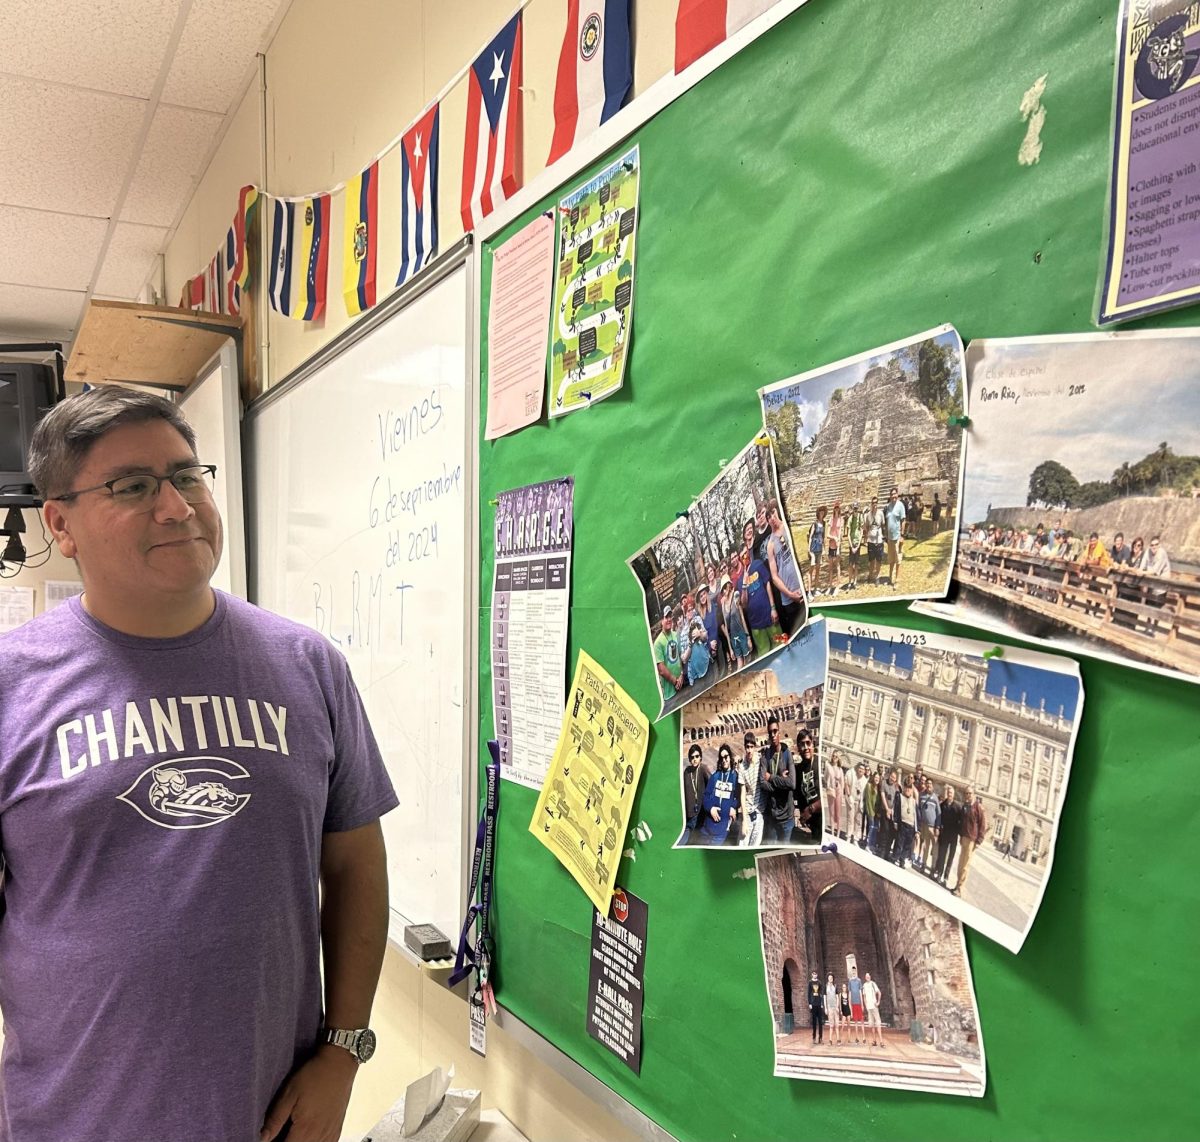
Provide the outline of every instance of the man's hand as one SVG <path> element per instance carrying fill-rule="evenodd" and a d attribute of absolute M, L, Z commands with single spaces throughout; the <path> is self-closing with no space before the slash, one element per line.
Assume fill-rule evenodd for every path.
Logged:
<path fill-rule="evenodd" d="M 328 1044 L 320 1046 L 313 1056 L 289 1076 L 271 1104 L 260 1135 L 260 1142 L 268 1142 L 279 1134 L 290 1119 L 292 1126 L 288 1136 L 289 1142 L 339 1142 L 358 1062 L 350 1053 L 342 1048 Z"/>

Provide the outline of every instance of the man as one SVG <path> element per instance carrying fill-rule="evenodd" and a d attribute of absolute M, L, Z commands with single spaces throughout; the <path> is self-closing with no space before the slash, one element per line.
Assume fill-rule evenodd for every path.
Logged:
<path fill-rule="evenodd" d="M 918 799 L 918 821 L 920 841 L 918 864 L 920 870 L 928 876 L 932 875 L 936 842 L 941 828 L 941 819 L 940 804 L 934 792 L 932 783 L 928 778 L 924 778 L 923 787 Z"/>
<path fill-rule="evenodd" d="M 872 497 L 866 521 L 866 536 L 868 567 L 868 580 L 873 584 L 878 584 L 882 562 L 884 545 L 885 513 L 879 506 L 877 497 Z"/>
<path fill-rule="evenodd" d="M 664 703 L 675 696 L 683 685 L 683 665 L 679 639 L 674 628 L 674 616 L 672 607 L 668 605 L 663 608 L 661 619 L 661 629 L 653 645 L 653 652 L 661 690 Z"/>
<path fill-rule="evenodd" d="M 812 1032 L 812 1042 L 818 1045 L 822 1044 L 826 1015 L 824 993 L 817 971 L 813 971 L 807 989 L 807 999 L 810 1010 L 810 1017 Z"/>
<path fill-rule="evenodd" d="M 1162 545 L 1160 536 L 1153 536 L 1148 547 L 1139 564 L 1138 569 L 1149 574 L 1160 577 L 1169 577 L 1171 573 L 1171 567 L 1167 552 L 1164 545 Z"/>
<path fill-rule="evenodd" d="M 726 668 L 721 655 L 720 646 L 725 638 L 725 628 L 722 614 L 706 583 L 702 584 L 697 592 L 698 608 L 698 615 L 704 627 L 711 660 L 716 666 L 715 678 L 725 675 Z"/>
<path fill-rule="evenodd" d="M 797 826 L 810 832 L 813 840 L 819 840 L 822 834 L 822 820 L 815 739 L 802 725 L 798 730 L 797 749 L 799 760 L 795 776 L 797 820 Z"/>
<path fill-rule="evenodd" d="M 938 846 L 933 878 L 943 886 L 947 885 L 957 848 L 962 819 L 962 807 L 956 800 L 954 787 L 946 783 L 940 805 L 941 827 L 938 836 Z"/>
<path fill-rule="evenodd" d="M 931 520 L 935 534 L 940 533 L 941 527 L 941 517 L 943 506 L 940 500 L 939 493 L 935 491 L 931 511 Z"/>
<path fill-rule="evenodd" d="M 917 820 L 916 812 L 918 800 L 912 775 L 905 774 L 903 778 L 901 790 L 897 802 L 895 818 L 899 823 L 897 835 L 891 856 L 893 861 L 902 868 L 912 862 Z"/>
<path fill-rule="evenodd" d="M 778 618 L 783 633 L 790 635 L 807 621 L 807 605 L 800 573 L 793 553 L 791 538 L 783 522 L 778 502 L 772 499 L 766 508 L 769 532 L 766 546 L 768 568 L 778 603 Z"/>
<path fill-rule="evenodd" d="M 762 560 L 755 557 L 749 561 L 743 574 L 741 588 L 741 600 L 757 655 L 764 656 L 772 650 L 775 639 L 782 634 L 768 567 Z"/>
<path fill-rule="evenodd" d="M 858 977 L 857 966 L 853 966 L 848 981 L 848 987 L 851 1009 L 851 1042 L 866 1043 L 865 1017 L 863 1003 L 863 993 L 864 981 Z"/>
<path fill-rule="evenodd" d="M 957 881 L 952 893 L 957 896 L 961 896 L 967 881 L 969 870 L 969 864 L 973 851 L 986 839 L 986 816 L 981 802 L 977 800 L 973 789 L 967 788 L 965 795 L 965 801 L 960 828 L 960 849 Z"/>
<path fill-rule="evenodd" d="M 0 833 L 8 874 L 0 933 L 0 999 L 6 1034 L 0 1103 L 0 1135 L 6 1142 L 65 1138 L 120 1142 L 138 1139 L 247 1141 L 286 1134 L 290 1142 L 338 1139 L 357 1069 L 374 1044 L 367 1025 L 386 943 L 388 920 L 386 862 L 379 817 L 397 802 L 345 661 L 320 635 L 209 587 L 222 549 L 222 524 L 210 491 L 216 470 L 199 463 L 193 431 L 173 404 L 149 394 L 106 386 L 62 402 L 41 421 L 31 445 L 30 470 L 44 501 L 43 519 L 63 555 L 77 562 L 84 593 L 0 639 L 5 681 L 0 691 Z"/>
<path fill-rule="evenodd" d="M 780 740 L 780 724 L 776 717 L 770 716 L 767 727 L 768 743 L 762 753 L 759 782 L 764 804 L 763 839 L 766 844 L 789 844 L 794 826 L 794 812 L 796 781 L 790 750 Z"/>
<path fill-rule="evenodd" d="M 884 1048 L 880 1015 L 880 1005 L 882 997 L 881 989 L 873 980 L 870 973 L 866 971 L 864 975 L 863 990 L 863 1003 L 866 1016 L 866 1025 L 868 1029 L 868 1035 L 873 1030 L 874 1040 L 871 1046 Z"/>
<path fill-rule="evenodd" d="M 899 834 L 899 824 L 898 820 L 900 789 L 897 768 L 893 766 L 888 768 L 880 788 L 879 805 L 877 809 L 877 818 L 881 818 L 877 841 L 879 845 L 879 855 L 888 860 L 894 859 L 894 850 Z"/>
<path fill-rule="evenodd" d="M 1130 560 L 1130 549 L 1125 543 L 1125 538 L 1122 532 L 1118 532 L 1115 536 L 1110 554 L 1112 566 L 1123 566 L 1129 564 Z"/>
<path fill-rule="evenodd" d="M 711 769 L 703 763 L 701 745 L 692 742 L 687 751 L 686 764 L 683 771 L 684 822 L 686 833 L 684 844 L 700 843 L 699 831 L 702 824 L 703 802 L 712 773 Z"/>
<path fill-rule="evenodd" d="M 1084 547 L 1083 540 L 1068 528 L 1064 533 L 1063 546 L 1063 557 L 1070 562 L 1079 562 L 1082 558 Z"/>
<path fill-rule="evenodd" d="M 894 486 L 890 489 L 888 505 L 884 512 L 886 531 L 889 583 L 894 591 L 898 588 L 899 567 L 902 560 L 902 528 L 906 515 L 905 507 L 899 496 L 898 488 Z"/>
<path fill-rule="evenodd" d="M 760 786 L 760 769 L 758 761 L 756 736 L 752 731 L 744 734 L 744 754 L 738 765 L 738 772 L 743 788 L 742 811 L 742 824 L 739 842 L 743 847 L 757 848 L 762 844 L 764 812 L 762 793 Z"/>
<path fill-rule="evenodd" d="M 1112 564 L 1112 560 L 1105 545 L 1099 539 L 1097 532 L 1091 532 L 1087 546 L 1083 553 L 1083 562 L 1087 565 L 1093 565 L 1105 570 Z"/>

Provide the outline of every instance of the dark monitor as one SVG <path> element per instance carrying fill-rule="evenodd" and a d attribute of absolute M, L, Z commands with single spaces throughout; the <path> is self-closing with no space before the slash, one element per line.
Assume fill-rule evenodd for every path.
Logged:
<path fill-rule="evenodd" d="M 15 498 L 26 498 L 36 494 L 29 474 L 27 461 L 30 442 L 37 423 L 59 399 L 59 383 L 54 366 L 41 363 L 0 361 L 0 505 Z"/>

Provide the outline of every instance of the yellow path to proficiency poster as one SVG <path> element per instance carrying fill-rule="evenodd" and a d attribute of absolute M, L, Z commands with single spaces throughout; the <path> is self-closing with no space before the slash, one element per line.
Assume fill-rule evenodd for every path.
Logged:
<path fill-rule="evenodd" d="M 647 751 L 649 720 L 613 678 L 585 652 L 580 652 L 558 739 L 529 829 L 561 861 L 601 913 L 607 916 L 635 793 Z"/>

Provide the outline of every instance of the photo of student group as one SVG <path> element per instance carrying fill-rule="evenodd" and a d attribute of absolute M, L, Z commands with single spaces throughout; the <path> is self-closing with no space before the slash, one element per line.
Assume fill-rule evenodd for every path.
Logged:
<path fill-rule="evenodd" d="M 879 598 L 939 597 L 945 594 L 952 569 L 963 445 L 963 352 L 958 334 L 950 326 L 760 389 L 762 412 L 775 452 L 785 510 L 814 604 L 827 605 Z"/>
<path fill-rule="evenodd" d="M 977 1010 L 961 924 L 927 902 L 835 854 L 782 854 L 764 854 L 758 858 L 759 913 L 767 988 L 774 1029 L 776 1075 L 877 1086 L 892 1086 L 978 1096 L 984 1091 L 984 1057 Z"/>
<path fill-rule="evenodd" d="M 628 561 L 643 591 L 652 661 L 661 696 L 661 716 L 671 713 L 722 681 L 776 651 L 808 621 L 808 607 L 804 582 L 774 486 L 774 471 L 769 447 L 752 444 L 722 471 L 720 476 L 674 524 Z"/>
<path fill-rule="evenodd" d="M 1007 945 L 1020 944 L 1038 908 L 1053 856 L 1054 840 L 1068 779 L 1083 694 L 1073 661 L 1046 655 L 1032 656 L 1047 669 L 1003 657 L 983 658 L 987 645 L 909 631 L 909 640 L 851 635 L 844 624 L 830 621 L 828 670 L 823 721 L 822 787 L 826 838 L 858 862 L 959 916 Z"/>
<path fill-rule="evenodd" d="M 755 848 L 819 845 L 822 833 L 819 765 L 820 725 L 827 652 L 824 622 L 817 619 L 786 648 L 761 664 L 725 682 L 683 710 L 680 733 L 682 829 L 675 847 L 712 846 Z"/>

